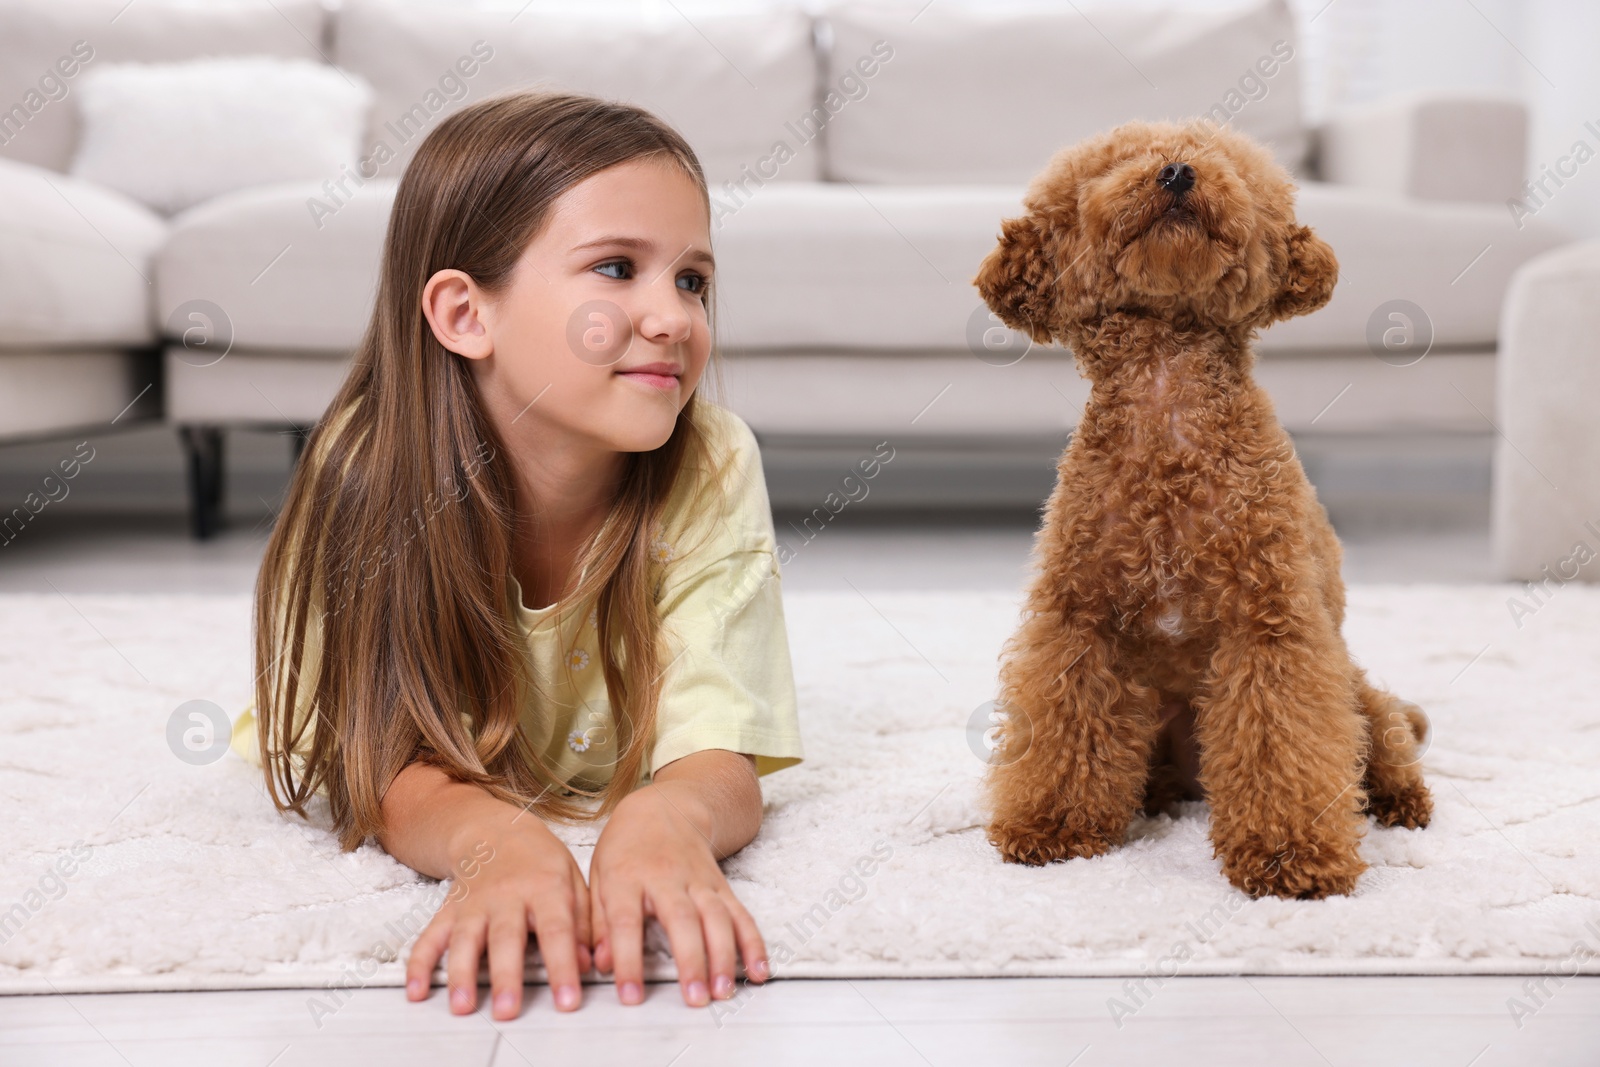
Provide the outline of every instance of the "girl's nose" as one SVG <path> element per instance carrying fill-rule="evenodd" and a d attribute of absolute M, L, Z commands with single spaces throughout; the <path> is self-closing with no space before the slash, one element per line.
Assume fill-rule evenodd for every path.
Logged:
<path fill-rule="evenodd" d="M 641 302 L 635 308 L 637 328 L 640 336 L 656 344 L 672 344 L 688 341 L 693 329 L 693 318 L 674 277 L 664 276 L 646 287 L 641 294 Z"/>

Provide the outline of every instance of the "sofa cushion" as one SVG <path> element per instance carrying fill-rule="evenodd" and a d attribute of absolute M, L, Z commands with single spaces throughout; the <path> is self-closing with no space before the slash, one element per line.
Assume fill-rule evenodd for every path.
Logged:
<path fill-rule="evenodd" d="M 163 219 L 125 196 L 40 167 L 0 160 L 0 301 L 0 348 L 148 344 L 155 336 L 150 315 L 150 282 L 154 275 L 152 259 L 168 232 Z"/>
<path fill-rule="evenodd" d="M 713 237 L 718 293 L 715 306 L 719 341 L 730 349 L 799 347 L 948 349 L 964 347 L 969 321 L 982 304 L 972 279 L 981 260 L 995 244 L 1002 218 L 1022 213 L 1021 185 L 853 187 L 842 183 L 770 184 L 723 218 Z"/>
<path fill-rule="evenodd" d="M 336 178 L 355 165 L 372 95 L 365 82 L 326 64 L 300 59 L 253 56 L 204 58 L 172 64 L 99 64 L 83 72 L 79 100 L 83 131 L 69 173 L 121 191 L 160 212 L 171 214 L 224 193 L 251 186 L 303 179 Z"/>
<path fill-rule="evenodd" d="M 633 5 L 556 9 L 522 0 L 493 0 L 468 6 L 413 0 L 346 0 L 336 15 L 336 63 L 365 77 L 377 90 L 364 159 L 372 161 L 364 172 L 397 177 L 425 135 L 444 115 L 467 102 L 506 88 L 538 85 L 593 93 L 642 105 L 674 125 L 693 146 L 711 183 L 738 179 L 745 168 L 768 171 L 773 180 L 813 180 L 819 175 L 819 149 L 788 126 L 803 121 L 813 106 L 816 63 L 810 16 L 789 5 L 754 11 L 694 11 L 692 19 L 669 4 L 647 18 Z M 776 143 L 787 144 L 782 160 L 773 160 Z"/>
<path fill-rule="evenodd" d="M 725 216 L 713 234 L 720 291 L 714 312 L 724 345 L 961 346 L 967 319 L 980 302 L 969 281 L 976 264 L 992 245 L 1002 216 L 1021 211 L 1021 187 L 919 187 L 870 190 L 870 201 L 846 184 L 773 182 Z M 265 350 L 328 352 L 353 349 L 365 328 L 374 300 L 385 227 L 399 182 L 380 178 L 368 182 L 331 215 L 311 208 L 328 202 L 323 187 L 306 182 L 259 187 L 225 195 L 176 216 L 155 264 L 157 321 L 166 322 L 184 301 L 207 300 L 223 310 L 234 346 Z"/>
<path fill-rule="evenodd" d="M 860 95 L 839 108 L 827 127 L 828 174 L 852 181 L 890 183 L 1026 183 L 1059 147 L 1132 119 L 1179 119 L 1209 114 L 1270 145 L 1285 165 L 1298 171 L 1309 141 L 1302 123 L 1299 84 L 1303 59 L 1285 0 L 1273 0 L 1217 11 L 1101 5 L 1043 10 L 926 3 L 864 4 L 847 0 L 822 10 L 832 39 L 826 53 L 830 85 L 856 71 L 863 59 L 882 63 Z"/>
<path fill-rule="evenodd" d="M 240 350 L 215 363 L 195 360 L 193 351 L 176 344 L 167 347 L 164 360 L 164 413 L 168 422 L 200 424 L 232 423 L 310 427 L 321 418 L 350 370 L 350 358 L 305 358 L 303 354 Z"/>
<path fill-rule="evenodd" d="M 1521 229 L 1502 205 L 1428 202 L 1347 186 L 1308 182 L 1300 186 L 1296 215 L 1331 245 L 1340 263 L 1340 278 L 1330 303 L 1314 314 L 1276 324 L 1263 334 L 1261 348 L 1284 350 L 1367 347 L 1368 324 L 1393 322 L 1381 308 L 1402 299 L 1420 307 L 1428 320 L 1414 325 L 1431 330 L 1434 346 L 1492 346 L 1496 341 L 1503 294 L 1513 272 L 1524 262 L 1568 240 L 1563 232 L 1547 224 L 1525 223 Z"/>
<path fill-rule="evenodd" d="M 156 371 L 151 360 L 141 354 L 102 348 L 52 348 L 44 349 L 0 349 L 0 441 L 22 441 L 84 429 L 99 435 L 112 423 L 120 430 L 162 415 L 161 393 L 154 389 Z"/>
<path fill-rule="evenodd" d="M 87 67 L 114 62 L 167 62 L 196 57 L 251 54 L 320 60 L 325 10 L 319 0 L 210 0 L 200 3 L 171 0 L 16 0 L 5 5 L 4 33 L 0 33 L 0 156 L 65 172 L 79 137 L 79 116 L 74 96 L 75 80 Z"/>
<path fill-rule="evenodd" d="M 322 184 L 297 181 L 228 193 L 172 218 L 171 234 L 155 263 L 157 321 L 166 322 L 187 301 L 209 301 L 227 317 L 219 327 L 236 347 L 314 351 L 350 351 L 364 331 L 374 302 L 383 240 L 398 181 L 380 178 L 366 182 L 330 214 L 312 208 L 328 201 Z"/>
<path fill-rule="evenodd" d="M 972 280 L 982 259 L 996 245 L 1001 218 L 1021 214 L 1021 186 L 863 186 L 818 183 L 767 186 L 724 219 L 713 240 L 717 258 L 719 335 L 730 348 L 820 348 L 967 349 L 989 324 Z M 1331 303 L 1317 313 L 1279 324 L 1262 334 L 1262 351 L 1359 350 L 1367 348 L 1368 324 L 1387 302 L 1404 298 L 1425 309 L 1436 345 L 1493 345 L 1502 297 L 1510 273 L 1525 260 L 1563 241 L 1559 231 L 1528 221 L 1520 231 L 1503 208 L 1484 205 L 1424 203 L 1359 189 L 1306 182 L 1299 194 L 1299 217 L 1331 243 L 1341 263 L 1341 278 Z"/>
<path fill-rule="evenodd" d="M 1317 131 L 1317 177 L 1332 183 L 1370 188 L 1425 200 L 1501 203 L 1523 196 L 1530 116 L 1527 104 L 1516 96 L 1462 91 L 1413 90 L 1338 110 Z"/>
<path fill-rule="evenodd" d="M 852 186 L 844 183 L 773 182 L 721 212 L 711 237 L 718 268 L 714 314 L 720 342 L 729 350 L 870 349 L 911 352 L 972 349 L 993 326 L 971 280 L 997 240 L 1002 218 L 1022 213 L 1023 185 Z M 210 299 L 228 314 L 235 344 L 254 348 L 317 351 L 349 350 L 359 341 L 372 305 L 386 220 L 397 182 L 376 178 L 330 216 L 312 212 L 309 203 L 326 197 L 320 186 L 299 182 L 233 193 L 177 216 L 156 268 L 159 322 L 187 299 Z M 1366 350 L 1369 323 L 1390 300 L 1407 299 L 1425 310 L 1436 345 L 1493 345 L 1507 276 L 1523 261 L 1561 242 L 1562 234 L 1530 220 L 1519 231 L 1505 210 L 1485 205 L 1421 203 L 1370 191 L 1307 182 L 1300 190 L 1299 216 L 1330 242 L 1341 262 L 1341 280 L 1329 305 L 1313 315 L 1278 324 L 1262 334 L 1262 351 Z"/>
<path fill-rule="evenodd" d="M 1058 437 L 1078 422 L 1091 389 L 1065 354 L 1050 349 L 1049 359 L 1032 355 L 1012 363 L 983 363 L 964 353 L 792 352 L 729 360 L 720 381 L 709 376 L 702 381 L 760 435 L 834 438 L 836 442 L 929 437 L 968 438 L 948 451 L 948 463 L 959 468 L 1020 437 Z M 1314 358 L 1268 357 L 1259 362 L 1254 377 L 1271 398 L 1276 416 L 1291 433 L 1306 431 L 1345 433 L 1435 432 L 1481 434 L 1487 429 L 1481 414 L 1495 408 L 1495 355 L 1489 352 L 1439 353 L 1404 369 L 1382 363 L 1363 351 Z M 235 391 L 237 401 L 256 402 L 260 416 L 271 414 L 260 396 L 246 386 Z M 274 403 L 285 404 L 288 384 L 275 381 Z M 328 387 L 319 396 L 324 407 L 335 391 Z M 310 376 L 295 374 L 297 389 Z"/>

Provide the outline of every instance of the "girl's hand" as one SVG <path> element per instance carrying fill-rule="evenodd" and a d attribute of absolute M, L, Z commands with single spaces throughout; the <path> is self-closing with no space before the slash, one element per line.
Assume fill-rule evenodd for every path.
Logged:
<path fill-rule="evenodd" d="M 613 812 L 596 845 L 590 868 L 590 893 L 597 939 L 593 961 L 602 973 L 614 973 L 620 1001 L 633 1005 L 643 1001 L 642 970 L 644 919 L 654 916 L 667 932 L 683 998 L 690 1006 L 705 1006 L 711 998 L 725 999 L 733 995 L 736 954 L 742 955 L 749 978 L 763 982 L 769 974 L 765 944 L 755 922 L 735 896 L 718 866 L 712 805 L 706 801 L 701 781 L 664 779 L 659 773 L 654 782 L 628 795 Z M 753 772 L 740 768 L 733 772 L 753 780 Z M 756 787 L 755 821 L 759 824 L 759 791 Z M 723 752 L 718 756 L 743 761 L 745 757 Z"/>
<path fill-rule="evenodd" d="M 591 968 L 589 894 L 580 870 L 567 847 L 537 818 L 529 814 L 510 822 L 498 812 L 491 817 L 464 822 L 451 837 L 456 881 L 442 906 L 414 943 L 407 965 L 407 998 L 414 1001 L 427 997 L 430 977 L 441 954 L 448 948 L 447 975 L 451 1012 L 464 1015 L 476 1009 L 479 956 L 487 952 L 494 1019 L 516 1018 L 521 1006 L 526 948 L 530 927 L 535 933 L 557 1009 L 573 1011 L 581 1001 L 580 975 Z"/>

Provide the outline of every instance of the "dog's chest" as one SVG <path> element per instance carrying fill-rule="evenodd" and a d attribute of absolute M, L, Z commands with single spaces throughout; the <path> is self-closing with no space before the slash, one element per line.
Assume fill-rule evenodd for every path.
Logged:
<path fill-rule="evenodd" d="M 1181 639 L 1188 635 L 1188 627 L 1180 596 L 1175 590 L 1172 596 L 1161 599 L 1156 607 L 1159 612 L 1154 618 L 1150 628 L 1174 640 Z"/>
<path fill-rule="evenodd" d="M 1248 511 L 1265 498 L 1276 476 L 1256 462 L 1261 449 L 1248 413 L 1250 395 L 1216 369 L 1181 351 L 1129 365 L 1124 373 L 1097 384 L 1082 426 L 1082 447 L 1069 457 L 1064 476 L 1072 486 L 1069 510 L 1078 512 L 1073 551 L 1103 577 L 1100 595 L 1110 600 L 1120 627 L 1126 632 L 1173 644 L 1204 639 L 1217 613 L 1217 602 L 1249 535 Z"/>
<path fill-rule="evenodd" d="M 1202 632 L 1210 611 L 1206 575 L 1215 570 L 1215 524 L 1211 519 L 1211 488 L 1205 483 L 1186 484 L 1183 491 L 1154 487 L 1116 499 L 1109 492 L 1102 502 L 1093 549 L 1099 571 L 1105 575 L 1104 593 L 1112 600 L 1121 629 L 1171 641 L 1184 641 Z"/>
<path fill-rule="evenodd" d="M 1149 409 L 1139 412 L 1111 465 L 1102 475 L 1094 506 L 1099 512 L 1097 545 L 1108 575 L 1117 575 L 1109 588 L 1123 629 L 1162 640 L 1180 643 L 1200 635 L 1210 614 L 1205 575 L 1210 572 L 1222 530 L 1216 502 L 1223 497 L 1216 480 L 1217 463 L 1200 454 L 1189 413 L 1171 393 L 1152 392 Z"/>

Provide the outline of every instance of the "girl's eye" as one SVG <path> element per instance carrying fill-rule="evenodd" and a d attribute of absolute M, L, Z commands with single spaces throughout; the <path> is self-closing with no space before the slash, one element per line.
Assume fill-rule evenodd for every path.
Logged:
<path fill-rule="evenodd" d="M 616 280 L 627 280 L 633 277 L 634 267 L 631 261 L 624 259 L 599 264 L 592 269 Z M 710 279 L 698 272 L 690 271 L 676 279 L 679 287 L 694 294 L 704 296 Z"/>

